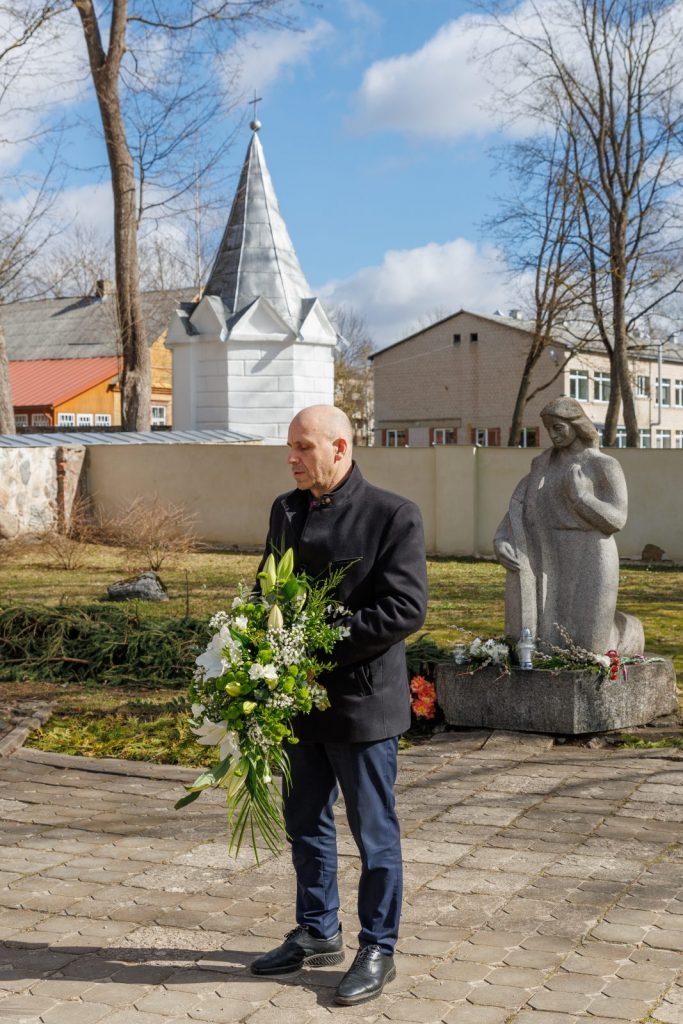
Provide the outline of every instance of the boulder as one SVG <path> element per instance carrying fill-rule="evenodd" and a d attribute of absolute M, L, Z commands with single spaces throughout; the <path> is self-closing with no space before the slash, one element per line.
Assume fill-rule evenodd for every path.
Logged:
<path fill-rule="evenodd" d="M 109 600 L 118 601 L 133 600 L 164 601 L 169 600 L 166 589 L 160 578 L 155 572 L 148 570 L 134 577 L 114 583 L 107 588 Z"/>

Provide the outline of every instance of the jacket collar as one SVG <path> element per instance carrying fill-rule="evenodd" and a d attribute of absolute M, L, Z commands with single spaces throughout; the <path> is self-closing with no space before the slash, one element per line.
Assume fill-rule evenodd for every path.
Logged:
<path fill-rule="evenodd" d="M 335 489 L 322 495 L 317 499 L 313 499 L 310 491 L 295 489 L 284 496 L 283 503 L 285 509 L 290 518 L 304 509 L 308 509 L 314 500 L 318 507 L 327 508 L 345 505 L 354 500 L 357 496 L 360 489 L 364 483 L 364 479 L 357 465 L 354 460 L 350 473 L 341 485 Z"/>

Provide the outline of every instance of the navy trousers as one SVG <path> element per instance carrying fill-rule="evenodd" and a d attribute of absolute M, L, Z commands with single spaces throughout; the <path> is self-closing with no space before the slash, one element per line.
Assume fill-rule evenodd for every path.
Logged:
<path fill-rule="evenodd" d="M 285 794 L 284 811 L 297 883 L 296 921 L 317 936 L 326 938 L 335 934 L 339 926 L 339 898 L 337 878 L 337 848 L 333 806 L 341 789 L 344 798 L 348 822 L 360 854 L 361 870 L 358 894 L 359 945 L 378 944 L 385 953 L 393 953 L 398 934 L 402 897 L 402 860 L 399 825 L 395 810 L 394 787 L 397 769 L 398 737 L 369 743 L 299 743 L 288 747 L 292 776 L 291 786 Z"/>

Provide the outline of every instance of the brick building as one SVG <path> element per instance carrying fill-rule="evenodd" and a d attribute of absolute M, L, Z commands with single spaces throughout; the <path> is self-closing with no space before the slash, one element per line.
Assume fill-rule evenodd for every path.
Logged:
<path fill-rule="evenodd" d="M 462 310 L 380 351 L 373 355 L 375 415 L 374 444 L 390 446 L 452 444 L 491 446 L 506 445 L 519 382 L 531 340 L 532 323 L 513 310 L 509 316 L 480 314 Z M 528 404 L 524 416 L 522 446 L 548 446 L 549 440 L 540 419 L 540 410 L 552 399 L 566 394 L 579 400 L 600 432 L 604 424 L 610 389 L 610 360 L 599 344 L 580 348 L 568 335 L 544 351 L 533 373 L 531 390 L 547 384 Z M 660 343 L 638 341 L 631 363 L 641 447 L 683 448 L 683 346 L 669 340 Z M 626 437 L 623 423 L 618 429 L 618 444 L 625 447 Z"/>

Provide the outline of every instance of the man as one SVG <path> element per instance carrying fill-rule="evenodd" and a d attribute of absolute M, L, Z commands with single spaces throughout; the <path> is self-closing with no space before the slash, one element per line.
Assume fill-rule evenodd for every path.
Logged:
<path fill-rule="evenodd" d="M 352 1006 L 378 996 L 396 973 L 393 959 L 402 901 L 402 859 L 394 796 L 399 735 L 410 726 L 410 696 L 403 640 L 425 622 L 427 595 L 425 554 L 421 516 L 415 503 L 366 483 L 352 458 L 352 429 L 346 414 L 332 406 L 317 405 L 306 408 L 293 418 L 288 434 L 289 462 L 297 488 L 277 498 L 272 507 L 265 555 L 294 548 L 295 568 L 317 578 L 340 566 L 348 568 L 336 594 L 349 613 L 349 635 L 338 642 L 331 656 L 336 667 L 322 679 L 332 706 L 297 718 L 296 733 L 300 742 L 289 747 L 292 786 L 284 793 L 284 813 L 296 877 L 296 927 L 278 947 L 252 961 L 251 972 L 257 975 L 284 975 L 306 966 L 336 965 L 344 960 L 337 880 L 337 855 L 333 806 L 341 788 L 350 827 L 362 861 L 357 904 L 360 923 L 358 955 L 336 989 L 335 1003 Z"/>

